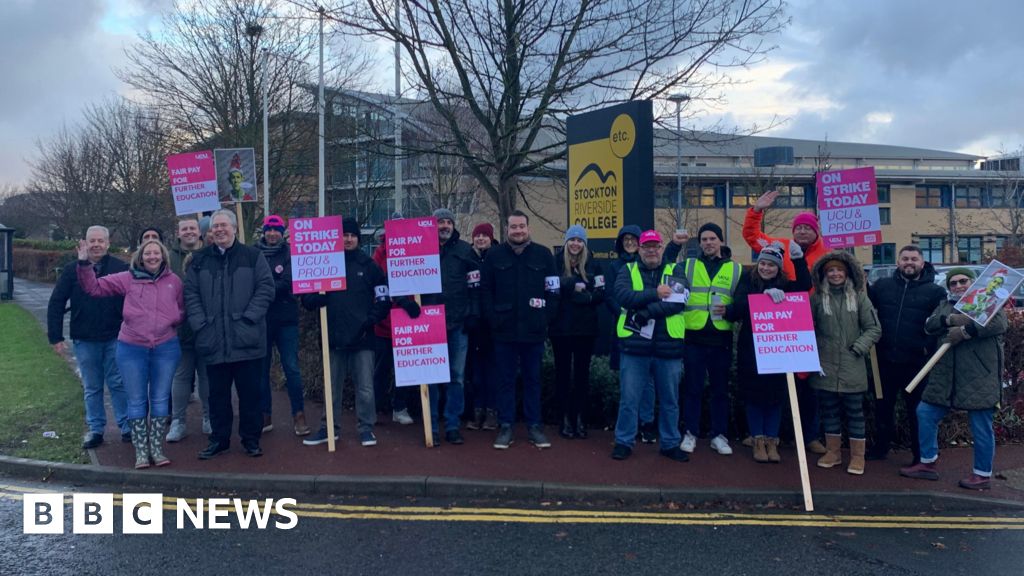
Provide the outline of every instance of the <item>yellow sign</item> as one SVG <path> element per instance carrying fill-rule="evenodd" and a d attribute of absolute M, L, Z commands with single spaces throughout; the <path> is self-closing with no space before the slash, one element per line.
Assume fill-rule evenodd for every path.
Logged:
<path fill-rule="evenodd" d="M 590 238 L 615 239 L 624 219 L 623 214 L 624 207 L 622 186 L 623 160 L 632 151 L 636 137 L 635 124 L 628 114 L 620 114 L 613 122 L 608 138 L 571 145 L 569 151 L 569 215 L 570 225 L 581 225 L 586 229 Z"/>

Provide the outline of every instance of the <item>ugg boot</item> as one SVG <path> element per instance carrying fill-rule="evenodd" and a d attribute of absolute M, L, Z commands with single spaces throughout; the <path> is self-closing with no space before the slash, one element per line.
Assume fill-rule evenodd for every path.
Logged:
<path fill-rule="evenodd" d="M 129 422 L 133 447 L 135 448 L 136 456 L 135 469 L 141 469 L 147 468 L 151 465 L 150 460 L 149 432 L 146 418 L 130 419 Z"/>
<path fill-rule="evenodd" d="M 162 441 L 167 430 L 169 417 L 154 417 L 151 422 L 149 439 L 150 453 L 154 464 L 159 467 L 169 465 L 171 462 L 163 452 Z"/>
<path fill-rule="evenodd" d="M 850 446 L 851 457 L 847 472 L 851 474 L 858 475 L 864 474 L 865 466 L 866 439 L 855 439 L 851 438 L 849 442 Z"/>
<path fill-rule="evenodd" d="M 827 468 L 831 468 L 842 464 L 841 447 L 842 436 L 838 434 L 826 434 L 826 452 L 817 462 L 817 467 Z"/>
<path fill-rule="evenodd" d="M 766 449 L 768 461 L 771 463 L 780 463 L 781 459 L 778 451 L 779 439 L 780 438 L 770 437 L 766 439 Z"/>
<path fill-rule="evenodd" d="M 766 463 L 769 461 L 766 449 L 766 437 L 760 435 L 753 438 L 753 459 L 759 463 Z"/>

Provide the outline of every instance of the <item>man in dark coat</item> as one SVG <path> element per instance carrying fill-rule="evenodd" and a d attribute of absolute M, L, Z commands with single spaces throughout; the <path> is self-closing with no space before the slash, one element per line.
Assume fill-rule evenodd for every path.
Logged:
<path fill-rule="evenodd" d="M 237 218 L 231 210 L 218 210 L 211 218 L 212 244 L 194 254 L 186 274 L 184 296 L 188 320 L 196 335 L 195 346 L 206 366 L 210 389 L 209 396 L 212 433 L 208 447 L 199 453 L 199 459 L 210 459 L 229 449 L 233 418 L 231 391 L 233 383 L 238 399 L 239 435 L 246 454 L 253 457 L 261 456 L 260 440 L 262 428 L 260 382 L 266 348 L 266 312 L 275 294 L 273 277 L 265 259 L 257 249 L 245 245 L 237 239 Z"/>
<path fill-rule="evenodd" d="M 883 398 L 875 402 L 875 422 L 874 445 L 865 456 L 867 460 L 886 459 L 895 430 L 894 409 L 897 397 L 904 396 L 911 435 L 911 444 L 914 464 L 920 459 L 916 410 L 925 386 L 918 386 L 912 394 L 902 392 L 928 360 L 933 349 L 925 332 L 925 321 L 939 303 L 945 299 L 946 291 L 934 283 L 935 271 L 931 264 L 924 261 L 921 249 L 913 244 L 901 248 L 898 257 L 898 268 L 890 278 L 882 278 L 869 287 L 869 295 L 876 309 L 882 330 L 882 335 L 877 347 L 880 375 L 883 387 Z"/>

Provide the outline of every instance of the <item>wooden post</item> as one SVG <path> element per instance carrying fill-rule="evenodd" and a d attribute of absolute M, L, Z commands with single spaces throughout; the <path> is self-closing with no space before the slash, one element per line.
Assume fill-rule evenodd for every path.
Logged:
<path fill-rule="evenodd" d="M 950 348 L 952 346 L 948 341 L 947 343 L 942 344 L 926 365 L 925 365 L 908 385 L 905 390 L 908 394 L 913 392 L 913 391 L 927 375 L 935 365 Z"/>
<path fill-rule="evenodd" d="M 235 202 L 235 210 L 238 223 L 238 237 L 242 244 L 246 244 L 247 240 L 245 234 L 244 221 L 243 217 L 242 204 L 241 202 Z"/>
<path fill-rule="evenodd" d="M 331 367 L 330 362 L 327 317 L 326 305 L 320 308 L 321 348 L 323 361 L 324 381 L 324 389 L 325 407 L 327 419 L 326 425 L 327 429 L 328 449 L 329 452 L 335 452 L 333 401 L 333 383 L 331 377 Z M 326 295 L 322 291 L 320 295 Z"/>
<path fill-rule="evenodd" d="M 422 383 L 419 387 L 420 391 L 421 409 L 423 417 L 423 421 L 425 444 L 426 448 L 431 448 L 435 446 L 433 435 L 432 419 L 428 385 Z M 421 295 L 414 295 L 417 305 L 421 305 Z"/>
<path fill-rule="evenodd" d="M 870 350 L 870 361 L 875 388 L 876 399 L 879 400 L 883 399 L 883 389 L 881 381 L 876 347 L 873 345 Z"/>
<path fill-rule="evenodd" d="M 794 374 L 790 372 L 786 374 L 793 423 L 800 470 L 802 490 L 804 499 L 805 511 L 810 512 L 814 510 L 809 477 L 805 444 L 802 432 L 802 425 L 799 410 Z"/>

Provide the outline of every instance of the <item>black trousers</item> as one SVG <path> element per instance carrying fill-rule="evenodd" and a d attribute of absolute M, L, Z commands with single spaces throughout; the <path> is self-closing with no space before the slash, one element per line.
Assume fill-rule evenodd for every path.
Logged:
<path fill-rule="evenodd" d="M 580 414 L 585 416 L 589 392 L 590 368 L 594 349 L 595 337 L 590 336 L 551 337 L 556 375 L 557 394 L 562 414 L 574 422 Z"/>
<path fill-rule="evenodd" d="M 905 403 L 911 438 L 911 448 L 915 462 L 919 461 L 920 453 L 917 416 L 916 411 L 927 383 L 927 378 L 919 384 L 910 395 L 903 390 L 923 367 L 925 362 L 897 363 L 879 358 L 879 371 L 882 382 L 883 398 L 875 401 L 875 428 L 873 452 L 877 454 L 887 454 L 895 435 L 894 412 L 898 397 L 903 396 Z"/>
<path fill-rule="evenodd" d="M 212 432 L 209 439 L 225 447 L 229 446 L 233 424 L 233 411 L 231 395 L 232 383 L 234 385 L 238 400 L 239 423 L 238 430 L 242 445 L 248 447 L 258 447 L 263 427 L 261 404 L 261 381 L 263 365 L 263 357 L 251 360 L 210 365 L 206 366 L 209 388 L 210 421 Z"/>

